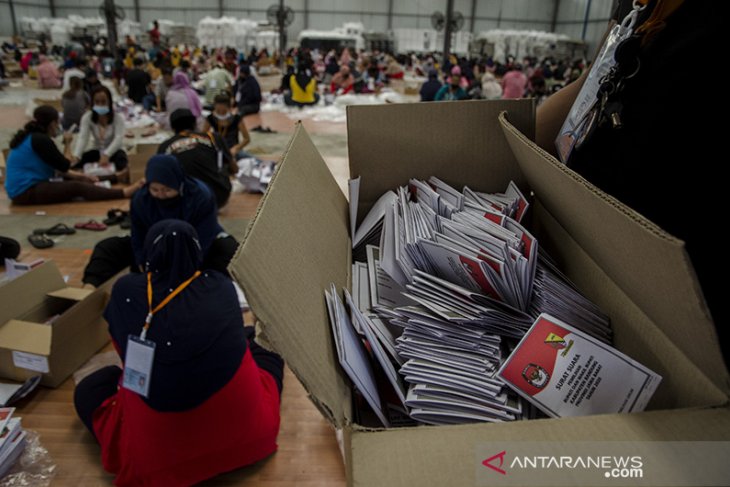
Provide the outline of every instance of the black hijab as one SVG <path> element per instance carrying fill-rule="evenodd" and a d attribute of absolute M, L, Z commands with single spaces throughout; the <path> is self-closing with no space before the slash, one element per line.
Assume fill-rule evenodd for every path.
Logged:
<path fill-rule="evenodd" d="M 184 411 L 198 406 L 228 383 L 237 371 L 247 347 L 241 311 L 236 292 L 230 279 L 217 271 L 207 270 L 154 315 L 147 336 L 156 346 L 149 397 L 143 400 L 152 408 L 159 411 Z M 195 229 L 187 223 L 179 220 L 163 220 L 152 226 L 146 236 L 143 254 L 147 269 L 152 274 L 153 308 L 199 269 L 203 258 Z M 147 274 L 128 274 L 117 281 L 104 314 L 111 335 L 124 359 L 129 334 L 139 335 L 149 308 L 147 297 Z"/>
<path fill-rule="evenodd" d="M 142 245 L 149 229 L 155 223 L 165 219 L 174 219 L 183 220 L 191 224 L 197 232 L 203 255 L 207 253 L 214 240 L 223 230 L 217 219 L 217 208 L 213 194 L 204 183 L 186 175 L 177 159 L 173 155 L 157 154 L 148 161 L 145 174 L 147 184 L 134 195 L 131 206 L 132 228 L 132 243 L 137 263 L 143 265 L 142 254 Z M 159 200 L 153 197 L 149 191 L 149 184 L 155 182 L 162 184 L 179 192 L 179 196 L 169 200 Z"/>

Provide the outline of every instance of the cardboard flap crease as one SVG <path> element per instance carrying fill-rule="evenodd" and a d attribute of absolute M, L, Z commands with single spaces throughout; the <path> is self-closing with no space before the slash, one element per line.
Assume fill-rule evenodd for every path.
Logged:
<path fill-rule="evenodd" d="M 510 123 L 511 115 L 501 114 L 499 119 L 507 139 L 529 185 L 549 213 L 554 216 L 577 243 L 633 301 L 670 340 L 726 394 L 730 393 L 730 379 L 722 358 L 714 326 L 683 243 L 614 198 L 604 193 L 541 149 Z"/>
<path fill-rule="evenodd" d="M 351 256 L 346 199 L 303 127 L 299 123 L 258 210 L 229 268 L 233 276 L 243 288 L 268 343 L 287 360 L 288 365 L 300 380 L 326 418 L 336 426 L 345 424 L 350 415 L 350 399 L 349 384 L 338 363 L 325 304 L 324 290 L 332 281 L 340 289 L 350 286 Z"/>

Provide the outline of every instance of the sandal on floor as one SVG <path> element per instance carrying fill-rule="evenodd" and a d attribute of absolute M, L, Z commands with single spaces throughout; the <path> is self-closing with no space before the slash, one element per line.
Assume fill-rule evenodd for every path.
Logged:
<path fill-rule="evenodd" d="M 20 253 L 20 244 L 15 240 L 11 238 L 7 237 L 0 237 L 0 259 L 16 259 Z"/>
<path fill-rule="evenodd" d="M 59 223 L 48 229 L 35 229 L 32 234 L 39 235 L 66 235 L 75 234 L 77 231 L 63 223 Z"/>
<path fill-rule="evenodd" d="M 35 248 L 40 249 L 46 249 L 54 246 L 54 241 L 49 238 L 45 235 L 32 234 L 28 236 L 28 240 Z"/>
<path fill-rule="evenodd" d="M 107 219 L 103 220 L 104 225 L 116 225 L 122 223 L 126 217 L 128 213 L 120 209 L 110 209 L 107 214 Z"/>
<path fill-rule="evenodd" d="M 126 214 L 124 219 L 120 224 L 120 228 L 123 229 L 131 229 L 131 216 L 128 214 Z"/>
<path fill-rule="evenodd" d="M 88 220 L 90 221 L 75 224 L 75 228 L 88 230 L 95 231 L 102 231 L 107 229 L 107 226 L 105 224 L 98 222 L 94 220 Z"/>

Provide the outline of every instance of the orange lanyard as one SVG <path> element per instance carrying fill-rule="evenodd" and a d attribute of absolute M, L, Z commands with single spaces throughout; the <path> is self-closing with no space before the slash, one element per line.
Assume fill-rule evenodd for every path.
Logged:
<path fill-rule="evenodd" d="M 153 293 L 151 281 L 151 271 L 147 275 L 147 291 L 149 312 L 146 318 L 140 337 L 142 340 L 146 340 L 146 335 L 151 323 L 153 316 L 171 301 L 176 296 L 182 292 L 187 286 L 201 274 L 201 270 L 198 270 L 187 280 L 181 284 L 153 309 L 152 306 Z"/>
<path fill-rule="evenodd" d="M 684 0 L 658 0 L 649 18 L 636 29 L 636 34 L 643 34 L 642 45 L 645 45 L 649 40 L 666 26 L 666 19 L 678 9 L 683 4 Z M 649 3 L 648 0 L 640 0 L 637 2 L 645 7 Z"/>

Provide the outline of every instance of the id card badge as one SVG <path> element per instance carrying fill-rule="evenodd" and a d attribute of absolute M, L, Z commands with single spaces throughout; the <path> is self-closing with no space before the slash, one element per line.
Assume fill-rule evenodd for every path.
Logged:
<path fill-rule="evenodd" d="M 122 386 L 127 389 L 137 393 L 144 397 L 148 397 L 152 369 L 156 344 L 152 341 L 146 340 L 134 335 L 129 335 L 127 345 Z"/>
<path fill-rule="evenodd" d="M 560 159 L 566 165 L 574 148 L 583 141 L 595 122 L 595 113 L 594 108 L 598 101 L 598 94 L 602 79 L 607 75 L 616 64 L 614 56 L 618 45 L 624 40 L 632 35 L 638 14 L 638 10 L 634 9 L 624 19 L 622 23 L 614 26 L 609 33 L 573 105 L 556 139 L 555 143 Z"/>

